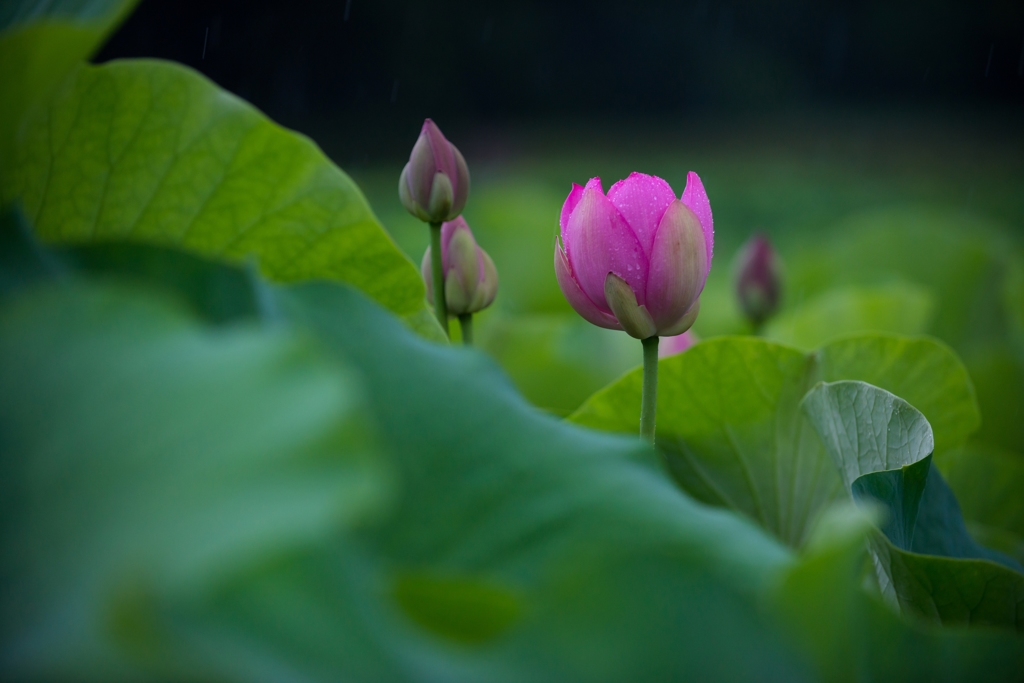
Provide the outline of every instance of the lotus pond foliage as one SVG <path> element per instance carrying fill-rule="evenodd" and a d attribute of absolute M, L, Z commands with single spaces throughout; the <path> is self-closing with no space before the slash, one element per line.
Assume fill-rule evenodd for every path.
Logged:
<path fill-rule="evenodd" d="M 85 64 L 133 3 L 20 1 L 0 12 L 0 526 L 0 678 L 16 680 L 719 681 L 1021 681 L 1024 671 L 1024 434 L 1015 418 L 1024 407 L 1024 255 L 1012 232 L 965 225 L 923 212 L 852 218 L 836 241 L 792 247 L 758 236 L 726 267 L 711 270 L 717 213 L 719 262 L 732 244 L 727 181 L 682 170 L 680 195 L 661 177 L 636 171 L 609 188 L 559 177 L 568 197 L 524 185 L 469 191 L 470 161 L 427 119 L 394 191 L 363 190 L 315 145 L 184 66 L 154 59 Z M 427 224 L 393 239 L 376 214 Z M 535 230 L 537 250 L 513 248 Z"/>

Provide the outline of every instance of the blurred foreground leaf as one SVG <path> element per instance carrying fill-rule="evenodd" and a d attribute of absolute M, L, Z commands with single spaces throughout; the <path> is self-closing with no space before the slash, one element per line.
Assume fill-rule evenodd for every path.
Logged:
<path fill-rule="evenodd" d="M 360 386 L 339 362 L 322 357 L 309 339 L 284 330 L 232 329 L 210 333 L 198 327 L 177 305 L 117 288 L 69 285 L 40 288 L 6 303 L 0 311 L 0 399 L 2 539 L 0 543 L 4 577 L 0 663 L 5 677 L 75 678 L 138 675 L 106 638 L 108 612 L 127 590 L 176 595 L 199 593 L 231 573 L 378 515 L 386 503 L 391 478 L 372 441 Z"/>
<path fill-rule="evenodd" d="M 522 598 L 522 616 L 501 639 L 487 646 L 483 671 L 496 676 L 498 664 L 518 680 L 660 678 L 696 672 L 709 679 L 726 680 L 766 671 L 800 677 L 773 637 L 767 639 L 749 602 L 789 560 L 786 550 L 737 517 L 695 503 L 637 460 L 645 449 L 635 440 L 588 432 L 541 414 L 524 401 L 494 365 L 478 352 L 434 346 L 405 333 L 378 311 L 344 289 L 317 284 L 281 291 L 280 308 L 293 320 L 318 331 L 330 344 L 362 369 L 388 445 L 397 456 L 404 494 L 395 515 L 372 536 L 372 547 L 392 564 L 437 576 L 473 576 L 508 587 Z M 738 641 L 744 643 L 742 656 L 729 655 Z M 437 624 L 437 631 L 450 630 L 447 621 Z"/>

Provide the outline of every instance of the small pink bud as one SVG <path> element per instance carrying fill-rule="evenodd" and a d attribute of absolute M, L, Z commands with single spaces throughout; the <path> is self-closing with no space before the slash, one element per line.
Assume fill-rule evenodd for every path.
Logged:
<path fill-rule="evenodd" d="M 750 238 L 739 251 L 735 259 L 734 272 L 735 291 L 741 308 L 745 316 L 757 327 L 775 313 L 780 303 L 782 286 L 781 263 L 767 236 L 759 233 Z"/>
<path fill-rule="evenodd" d="M 487 253 L 478 246 L 466 221 L 461 216 L 443 224 L 441 232 L 442 254 L 442 267 L 445 279 L 445 294 L 448 313 L 453 316 L 475 313 L 489 306 L 497 296 L 498 276 L 494 263 Z M 431 269 L 431 250 L 428 246 L 421 265 L 421 271 L 427 290 L 427 299 L 433 299 L 433 289 Z"/>
<path fill-rule="evenodd" d="M 605 195 L 599 178 L 591 179 L 585 187 L 575 185 L 564 203 L 560 221 L 561 244 L 555 244 L 555 267 L 557 280 L 570 305 L 586 320 L 601 327 L 623 330 L 637 338 L 683 334 L 695 322 L 699 308 L 699 298 L 707 279 L 713 251 L 713 225 L 710 204 L 698 175 L 691 172 L 681 199 L 677 199 L 670 185 L 659 177 L 636 173 L 617 183 Z"/>
<path fill-rule="evenodd" d="M 447 140 L 433 121 L 427 118 L 410 155 L 410 160 L 403 169 L 399 182 L 399 196 L 406 209 L 420 220 L 436 223 L 451 220 L 460 214 L 466 203 L 469 191 L 469 172 L 465 161 L 458 149 Z"/>

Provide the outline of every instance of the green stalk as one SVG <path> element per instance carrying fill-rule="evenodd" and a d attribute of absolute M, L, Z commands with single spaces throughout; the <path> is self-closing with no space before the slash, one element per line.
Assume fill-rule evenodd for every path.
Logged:
<path fill-rule="evenodd" d="M 641 437 L 653 445 L 655 438 L 655 428 L 657 393 L 658 367 L 658 355 L 659 337 L 656 335 L 642 340 L 643 350 L 643 379 L 640 430 Z"/>
<path fill-rule="evenodd" d="M 441 230 L 442 223 L 430 223 L 431 243 L 432 278 L 433 294 L 435 311 L 438 321 L 446 336 L 450 338 L 447 309 L 445 298 L 445 287 L 442 259 Z"/>
<path fill-rule="evenodd" d="M 458 317 L 461 329 L 463 344 L 466 346 L 473 346 L 473 313 L 468 313 L 466 314 L 460 314 Z"/>

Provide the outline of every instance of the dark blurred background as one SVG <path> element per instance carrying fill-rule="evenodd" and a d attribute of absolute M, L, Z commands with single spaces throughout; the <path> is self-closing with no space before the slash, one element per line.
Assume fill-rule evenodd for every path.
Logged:
<path fill-rule="evenodd" d="M 398 131 L 432 115 L 448 130 L 581 117 L 593 121 L 623 118 L 762 116 L 797 109 L 849 106 L 995 108 L 1019 120 L 1024 100 L 1024 3 L 1019 0 L 906 2 L 879 0 L 822 3 L 805 0 L 762 2 L 687 1 L 683 2 L 548 2 L 537 0 L 501 3 L 464 0 L 292 0 L 145 0 L 97 59 L 146 56 L 168 58 L 192 66 L 286 125 L 299 128 L 333 123 Z M 361 135 L 349 144 L 373 156 L 387 151 L 395 135 Z"/>

